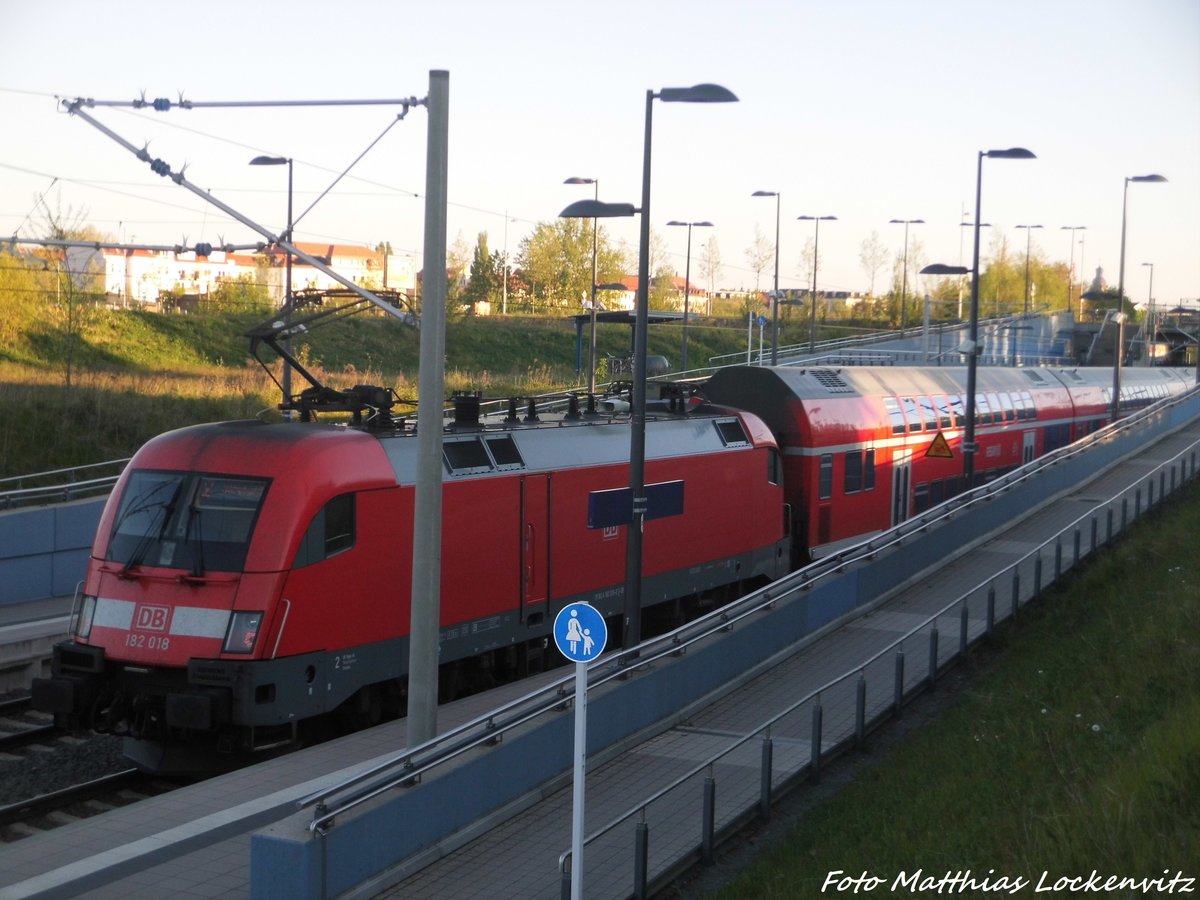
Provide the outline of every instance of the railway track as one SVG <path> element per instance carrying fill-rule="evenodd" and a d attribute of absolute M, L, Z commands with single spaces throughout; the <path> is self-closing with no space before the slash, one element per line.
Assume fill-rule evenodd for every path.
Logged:
<path fill-rule="evenodd" d="M 131 768 L 0 807 L 0 843 L 10 843 L 167 792 L 179 786 Z"/>
<path fill-rule="evenodd" d="M 54 739 L 57 735 L 62 733 L 53 723 L 53 716 L 33 710 L 31 697 L 26 696 L 0 700 L 0 754 L 26 747 L 31 744 Z"/>
<path fill-rule="evenodd" d="M 102 735 L 70 733 L 54 726 L 52 716 L 33 710 L 29 695 L 0 698 L 0 843 L 9 843 L 173 790 L 181 784 L 147 775 L 119 760 L 120 738 Z"/>

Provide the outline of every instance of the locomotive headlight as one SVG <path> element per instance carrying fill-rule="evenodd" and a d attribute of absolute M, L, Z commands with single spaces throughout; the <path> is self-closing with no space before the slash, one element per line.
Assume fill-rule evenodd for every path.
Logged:
<path fill-rule="evenodd" d="M 264 613 L 260 612 L 249 612 L 239 611 L 232 614 L 223 647 L 223 652 L 231 654 L 248 654 L 252 652 L 258 638 Z"/>
<path fill-rule="evenodd" d="M 81 603 L 75 624 L 74 633 L 76 637 L 87 638 L 90 634 L 95 612 L 97 599 L 95 596 L 83 594 Z"/>

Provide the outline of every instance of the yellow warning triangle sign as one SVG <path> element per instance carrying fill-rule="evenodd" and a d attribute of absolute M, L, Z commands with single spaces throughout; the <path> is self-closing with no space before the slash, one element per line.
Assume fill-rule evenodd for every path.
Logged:
<path fill-rule="evenodd" d="M 952 459 L 954 455 L 950 448 L 946 439 L 942 433 L 938 432 L 932 442 L 925 455 L 930 458 L 937 458 Z"/>

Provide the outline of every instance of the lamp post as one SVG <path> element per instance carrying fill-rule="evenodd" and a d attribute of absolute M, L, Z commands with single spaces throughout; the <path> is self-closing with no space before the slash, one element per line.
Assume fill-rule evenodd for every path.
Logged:
<path fill-rule="evenodd" d="M 639 244 L 639 266 L 634 341 L 634 382 L 631 412 L 630 484 L 633 497 L 632 519 L 628 534 L 624 603 L 625 633 L 622 638 L 622 648 L 628 650 L 640 643 L 642 544 L 646 507 L 644 484 L 645 451 L 646 375 L 650 227 L 650 198 L 653 101 L 705 103 L 720 102 L 735 102 L 738 98 L 726 88 L 713 84 L 699 84 L 684 88 L 665 88 L 657 92 L 650 90 L 646 91 L 642 195 Z"/>
<path fill-rule="evenodd" d="M 588 390 L 589 394 L 595 394 L 595 378 L 597 342 L 596 338 L 597 266 L 597 248 L 598 220 L 594 218 L 593 225 L 592 268 L 590 302 L 590 342 Z M 565 179 L 564 184 L 579 185 L 594 184 L 594 198 L 598 203 L 598 193 L 599 179 L 573 176 Z"/>
<path fill-rule="evenodd" d="M 1029 316 L 1030 310 L 1030 289 L 1031 291 L 1030 272 L 1031 234 L 1033 229 L 1041 229 L 1043 225 L 1038 224 L 1034 225 L 1017 225 L 1016 228 L 1021 229 L 1025 229 L 1027 233 L 1027 247 L 1025 267 L 1025 284 L 1024 307 L 1024 314 Z"/>
<path fill-rule="evenodd" d="M 1161 175 L 1127 175 L 1121 197 L 1121 265 L 1117 272 L 1117 340 L 1116 361 L 1112 369 L 1112 421 L 1116 421 L 1121 399 L 1121 365 L 1123 361 L 1124 351 L 1123 341 L 1124 333 L 1124 239 L 1126 232 L 1127 212 L 1129 208 L 1129 182 L 1133 180 L 1137 184 L 1158 184 L 1167 180 Z"/>
<path fill-rule="evenodd" d="M 1078 230 L 1085 230 L 1087 226 L 1060 226 L 1060 230 L 1067 230 L 1071 232 L 1070 241 L 1071 239 L 1069 258 L 1069 263 L 1067 283 L 1067 310 L 1068 314 L 1072 314 L 1072 286 L 1074 271 L 1074 233 Z M 1081 257 L 1081 269 L 1082 267 L 1082 255 Z"/>
<path fill-rule="evenodd" d="M 261 155 L 252 159 L 249 164 L 270 166 L 286 165 L 288 169 L 287 210 L 287 225 L 283 240 L 290 245 L 293 241 L 292 233 L 293 227 L 293 160 L 289 157 L 276 157 Z M 282 417 L 286 422 L 291 420 L 291 366 L 286 357 L 283 362 L 281 384 L 283 399 Z M 286 260 L 284 318 L 290 318 L 292 297 L 292 255 L 289 250 Z M 284 335 L 283 347 L 290 355 L 291 349 L 290 332 Z"/>
<path fill-rule="evenodd" d="M 819 221 L 836 221 L 837 217 L 832 215 L 818 216 L 801 215 L 796 218 L 802 221 L 814 220 L 814 248 L 812 294 L 812 305 L 810 317 L 810 329 L 809 354 L 815 353 L 815 336 L 817 293 L 817 276 L 819 257 Z"/>
<path fill-rule="evenodd" d="M 902 276 L 901 319 L 901 331 L 904 332 L 906 325 L 906 298 L 907 264 L 908 231 L 910 224 L 925 224 L 923 219 L 904 220 L 895 218 L 889 221 L 889 224 L 904 224 L 904 248 L 903 253 Z"/>
<path fill-rule="evenodd" d="M 1153 295 L 1153 288 L 1154 262 L 1144 262 L 1140 265 L 1150 268 L 1147 298 L 1147 314 L 1146 333 L 1147 337 L 1145 343 L 1146 353 L 1145 366 L 1152 366 L 1151 351 L 1155 335 L 1155 311 Z"/>
<path fill-rule="evenodd" d="M 776 197 L 776 221 L 774 255 L 774 273 L 772 299 L 772 339 L 771 362 L 773 366 L 778 364 L 778 329 L 779 279 L 779 245 L 780 223 L 780 192 L 760 190 L 753 192 L 752 197 Z"/>
<path fill-rule="evenodd" d="M 707 103 L 737 101 L 737 97 L 726 88 L 713 84 L 700 84 L 686 88 L 665 88 L 657 92 L 648 89 L 646 95 L 641 208 L 625 203 L 610 203 L 593 200 L 576 201 L 561 212 L 559 216 L 596 218 L 640 214 L 639 267 L 634 329 L 634 365 L 631 411 L 630 484 L 632 506 L 627 538 L 626 575 L 623 605 L 624 622 L 622 649 L 630 650 L 640 643 L 642 546 L 647 503 L 645 494 L 646 354 L 648 315 L 649 245 L 650 232 L 649 221 L 653 101 Z"/>
<path fill-rule="evenodd" d="M 682 333 L 680 370 L 685 373 L 688 368 L 687 361 L 688 339 L 687 329 L 688 329 L 690 289 L 690 252 L 692 231 L 693 227 L 713 227 L 713 223 L 708 221 L 686 222 L 674 220 L 667 222 L 668 226 L 687 226 L 687 246 L 685 266 L 684 305 L 684 313 Z"/>
<path fill-rule="evenodd" d="M 971 269 L 934 264 L 922 269 L 922 274 L 965 274 L 969 270 L 972 276 L 971 298 L 969 314 L 968 339 L 966 346 L 968 356 L 965 407 L 965 426 L 962 444 L 964 491 L 973 488 L 975 443 L 975 394 L 978 358 L 980 351 L 978 336 L 979 296 L 979 257 L 980 253 L 982 164 L 985 157 L 1003 159 L 1035 159 L 1035 154 L 1024 148 L 1017 147 L 1007 149 L 978 151 L 972 262 Z"/>

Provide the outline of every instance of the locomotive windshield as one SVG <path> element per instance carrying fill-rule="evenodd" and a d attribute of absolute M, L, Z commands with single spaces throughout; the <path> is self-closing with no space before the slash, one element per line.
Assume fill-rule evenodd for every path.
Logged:
<path fill-rule="evenodd" d="M 207 475 L 196 473 L 140 470 L 131 473 L 120 504 L 106 554 L 106 560 L 123 564 L 126 570 L 141 565 L 188 569 L 194 576 L 209 571 L 242 571 L 251 534 L 269 482 L 265 479 Z"/>

